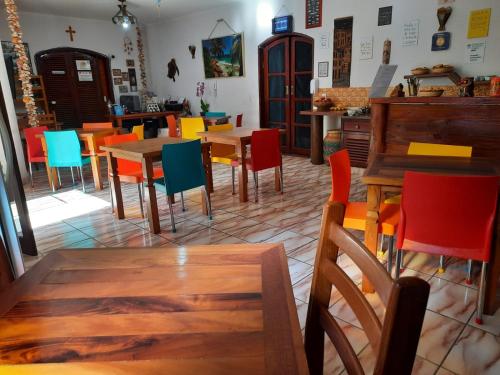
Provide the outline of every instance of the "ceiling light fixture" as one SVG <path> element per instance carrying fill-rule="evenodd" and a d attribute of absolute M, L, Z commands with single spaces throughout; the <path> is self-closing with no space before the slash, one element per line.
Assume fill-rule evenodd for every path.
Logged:
<path fill-rule="evenodd" d="M 125 0 L 120 0 L 118 1 L 122 4 L 118 4 L 119 10 L 112 18 L 113 23 L 122 25 L 123 28 L 126 29 L 128 28 L 130 24 L 136 24 L 137 22 L 137 18 L 131 13 L 127 11 L 127 5 L 125 5 Z"/>

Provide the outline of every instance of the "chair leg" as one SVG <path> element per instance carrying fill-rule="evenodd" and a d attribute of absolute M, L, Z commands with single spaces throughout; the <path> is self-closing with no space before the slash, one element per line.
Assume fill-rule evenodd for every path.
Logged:
<path fill-rule="evenodd" d="M 63 184 L 62 186 L 62 180 L 61 180 L 59 168 L 56 168 L 58 180 L 59 180 L 59 183 L 62 188 Z"/>
<path fill-rule="evenodd" d="M 51 178 L 52 190 L 54 194 L 56 191 L 55 182 L 54 184 L 54 180 L 55 179 Z M 51 175 L 53 175 L 53 170 L 54 169 L 50 168 L 51 172 L 50 171 Z"/>
<path fill-rule="evenodd" d="M 81 166 L 80 168 L 79 166 L 80 172 L 80 174 L 82 186 L 83 193 L 86 193 L 85 184 L 83 173 L 83 166 Z"/>
<path fill-rule="evenodd" d="M 442 274 L 443 273 L 445 272 L 445 256 L 440 256 L 439 265 L 438 273 Z"/>
<path fill-rule="evenodd" d="M 34 188 L 33 173 L 32 168 L 32 164 L 30 161 L 29 166 L 29 171 L 30 175 L 31 187 Z"/>
<path fill-rule="evenodd" d="M 235 195 L 235 167 L 232 166 L 231 169 L 232 167 L 232 194 Z"/>
<path fill-rule="evenodd" d="M 466 262 L 468 262 L 467 271 L 467 276 L 465 281 L 467 285 L 472 285 L 472 267 L 473 263 L 472 259 L 470 259 Z"/>
<path fill-rule="evenodd" d="M 141 187 L 141 183 L 140 183 L 136 186 L 138 186 L 139 202 L 140 203 L 141 217 L 144 218 L 144 211 L 143 200 L 143 196 Z"/>
<path fill-rule="evenodd" d="M 280 178 L 281 194 L 285 193 L 284 192 L 284 186 L 283 181 L 284 183 L 283 172 L 283 167 L 281 166 L 279 167 L 280 173 Z"/>
<path fill-rule="evenodd" d="M 398 251 L 401 253 L 400 268 L 400 271 L 404 270 L 405 266 L 404 265 L 404 251 L 402 250 Z"/>
<path fill-rule="evenodd" d="M 181 198 L 182 211 L 184 212 L 186 211 L 185 206 L 183 194 L 183 192 L 180 192 Z"/>
<path fill-rule="evenodd" d="M 383 247 L 385 239 L 385 235 L 383 234 L 382 234 L 378 237 L 380 237 L 380 240 L 378 244 L 377 245 L 377 249 L 376 253 L 379 258 L 383 256 Z"/>
<path fill-rule="evenodd" d="M 176 230 L 174 216 L 172 203 L 167 195 L 166 197 L 169 207 L 170 214 L 171 218 L 172 232 L 175 233 L 176 233 Z"/>
<path fill-rule="evenodd" d="M 488 263 L 486 262 L 482 262 L 481 274 L 480 277 L 479 292 L 478 296 L 477 311 L 475 321 L 478 324 L 483 324 L 482 316 L 484 307 L 485 294 L 486 282 L 486 275 Z"/>
<path fill-rule="evenodd" d="M 253 172 L 254 181 L 255 191 L 254 198 L 255 202 L 258 202 L 258 174 L 257 172 Z"/>
<path fill-rule="evenodd" d="M 394 247 L 394 236 L 390 236 L 389 239 L 389 243 L 387 261 L 387 270 L 390 275 L 392 274 L 392 263 Z"/>
<path fill-rule="evenodd" d="M 75 180 L 74 176 L 73 167 L 70 167 L 71 173 L 73 187 L 75 184 Z"/>
<path fill-rule="evenodd" d="M 114 212 L 114 201 L 113 192 L 111 186 L 110 187 L 110 194 L 111 210 L 112 215 Z"/>
<path fill-rule="evenodd" d="M 203 189 L 205 195 L 205 199 L 206 201 L 208 214 L 209 220 L 212 220 L 212 215 L 211 204 L 210 195 L 208 194 L 206 186 L 201 188 Z"/>
<path fill-rule="evenodd" d="M 396 263 L 395 278 L 396 280 L 399 279 L 400 275 L 402 258 L 402 250 L 397 249 L 396 252 Z"/>

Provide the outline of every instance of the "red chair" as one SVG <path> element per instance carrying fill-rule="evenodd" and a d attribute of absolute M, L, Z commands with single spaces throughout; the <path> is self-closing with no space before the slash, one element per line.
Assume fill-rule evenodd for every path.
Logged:
<path fill-rule="evenodd" d="M 242 122 L 243 114 L 238 114 L 236 118 L 236 127 L 242 127 Z"/>
<path fill-rule="evenodd" d="M 105 122 L 87 123 L 83 122 L 85 123 L 82 123 L 82 128 L 85 129 L 89 130 L 108 129 L 112 129 L 113 127 L 113 123 L 111 122 Z M 97 155 L 101 157 L 106 157 L 106 152 L 102 151 L 100 151 L 100 147 L 105 145 L 102 137 L 96 137 L 95 144 L 97 151 Z M 90 155 L 90 151 L 86 149 L 81 152 L 85 155 Z"/>
<path fill-rule="evenodd" d="M 31 182 L 31 186 L 34 187 L 32 167 L 32 163 L 45 163 L 45 158 L 42 146 L 41 138 L 37 138 L 37 135 L 43 134 L 43 132 L 48 130 L 48 126 L 40 126 L 36 127 L 28 127 L 23 130 L 26 141 L 27 147 L 27 156 L 29 165 L 29 169 Z"/>
<path fill-rule="evenodd" d="M 241 162 L 246 162 L 247 168 L 253 172 L 255 187 L 255 203 L 258 199 L 258 173 L 259 171 L 271 168 L 279 168 L 281 192 L 283 195 L 283 173 L 280 143 L 279 129 L 272 129 L 268 130 L 252 131 L 251 144 L 251 157 Z M 240 161 L 234 159 L 231 164 L 233 168 L 238 167 L 240 162 Z M 234 184 L 234 172 L 233 174 L 233 186 Z"/>
<path fill-rule="evenodd" d="M 342 203 L 345 207 L 345 213 L 343 223 L 343 228 L 365 231 L 366 227 L 367 206 L 367 202 L 349 202 L 349 198 L 351 181 L 351 168 L 348 150 L 344 149 L 330 155 L 329 160 L 332 178 L 332 192 L 329 201 Z M 380 206 L 380 212 L 378 233 L 389 236 L 389 244 L 387 269 L 390 274 L 392 270 L 392 255 L 394 244 L 394 239 L 399 221 L 399 204 L 386 204 L 382 203 Z"/>
<path fill-rule="evenodd" d="M 143 184 L 144 180 L 142 168 L 142 163 L 131 161 L 118 158 L 117 161 L 117 168 L 120 182 L 133 183 L 138 185 L 138 189 L 140 201 L 141 214 L 144 218 L 143 197 Z M 104 144 L 107 146 L 128 142 L 134 142 L 138 141 L 137 135 L 133 133 L 104 137 Z M 161 167 L 155 167 L 153 170 L 155 179 L 163 178 L 163 171 Z M 114 206 L 113 197 L 111 193 L 112 212 L 114 212 Z M 111 171 L 109 171 L 109 177 L 112 177 Z"/>
<path fill-rule="evenodd" d="M 459 176 L 441 175 L 411 172 L 406 172 L 403 185 L 401 209 L 401 219 L 397 237 L 397 248 L 396 277 L 399 277 L 399 267 L 401 250 L 421 252 L 428 254 L 450 256 L 481 261 L 482 266 L 477 307 L 476 323 L 482 324 L 482 314 L 484 302 L 486 268 L 490 257 L 494 221 L 497 203 L 499 178 L 495 176 Z M 469 270 L 468 278 L 472 277 Z"/>
<path fill-rule="evenodd" d="M 177 125 L 177 121 L 174 115 L 169 115 L 165 117 L 168 125 L 168 136 L 171 137 L 175 138 L 179 137 L 178 132 Z"/>

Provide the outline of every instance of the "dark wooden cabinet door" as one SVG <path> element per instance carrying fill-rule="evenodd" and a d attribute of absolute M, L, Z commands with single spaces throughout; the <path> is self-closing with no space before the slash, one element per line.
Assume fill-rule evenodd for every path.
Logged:
<path fill-rule="evenodd" d="M 290 75 L 291 84 L 290 95 L 290 118 L 291 150 L 293 153 L 304 154 L 309 154 L 310 150 L 311 136 L 311 116 L 300 115 L 300 111 L 311 109 L 311 105 L 310 82 L 313 77 L 313 44 L 309 39 L 301 37 L 293 37 L 291 38 Z"/>
<path fill-rule="evenodd" d="M 264 90 L 263 92 L 264 96 L 263 100 L 264 104 L 264 123 L 262 127 L 267 128 L 277 128 L 287 130 L 282 136 L 282 147 L 288 152 L 290 142 L 289 135 L 290 113 L 289 109 L 290 91 L 289 50 L 289 38 L 285 38 L 274 41 L 264 49 L 263 61 L 264 73 Z"/>
<path fill-rule="evenodd" d="M 56 49 L 43 52 L 36 55 L 36 61 L 38 72 L 44 79 L 49 103 L 56 114 L 57 121 L 63 123 L 63 128 L 71 128 L 80 127 L 83 122 L 97 122 L 106 121 L 108 117 L 107 102 L 109 97 L 107 63 L 105 56 L 95 55 L 79 50 L 66 50 Z M 90 70 L 76 68 L 79 60 L 88 61 L 90 65 Z"/>

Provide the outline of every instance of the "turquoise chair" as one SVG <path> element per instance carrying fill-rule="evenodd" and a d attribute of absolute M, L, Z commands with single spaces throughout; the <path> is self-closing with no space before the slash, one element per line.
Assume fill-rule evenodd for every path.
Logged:
<path fill-rule="evenodd" d="M 74 182 L 73 171 L 73 167 L 79 168 L 83 191 L 85 194 L 85 186 L 83 174 L 83 166 L 90 163 L 90 157 L 82 157 L 81 152 L 80 143 L 76 131 L 72 130 L 70 131 L 45 131 L 44 135 L 47 147 L 48 157 L 48 164 L 50 168 L 56 168 L 60 181 L 59 169 L 57 168 L 66 167 L 71 168 L 71 172 Z M 55 191 L 55 187 L 53 184 L 53 191 Z"/>
<path fill-rule="evenodd" d="M 205 115 L 206 118 L 213 118 L 222 117 L 226 117 L 226 112 L 206 112 Z"/>
<path fill-rule="evenodd" d="M 155 181 L 155 187 L 160 190 L 166 193 L 171 216 L 172 228 L 172 232 L 176 232 L 172 203 L 167 197 L 176 193 L 181 193 L 182 210 L 185 211 L 183 192 L 194 188 L 202 186 L 205 195 L 207 206 L 209 219 L 212 220 L 210 196 L 207 192 L 205 173 L 201 157 L 201 144 L 200 140 L 196 140 L 187 142 L 163 145 L 162 154 L 162 165 L 164 174 L 164 178 Z"/>

